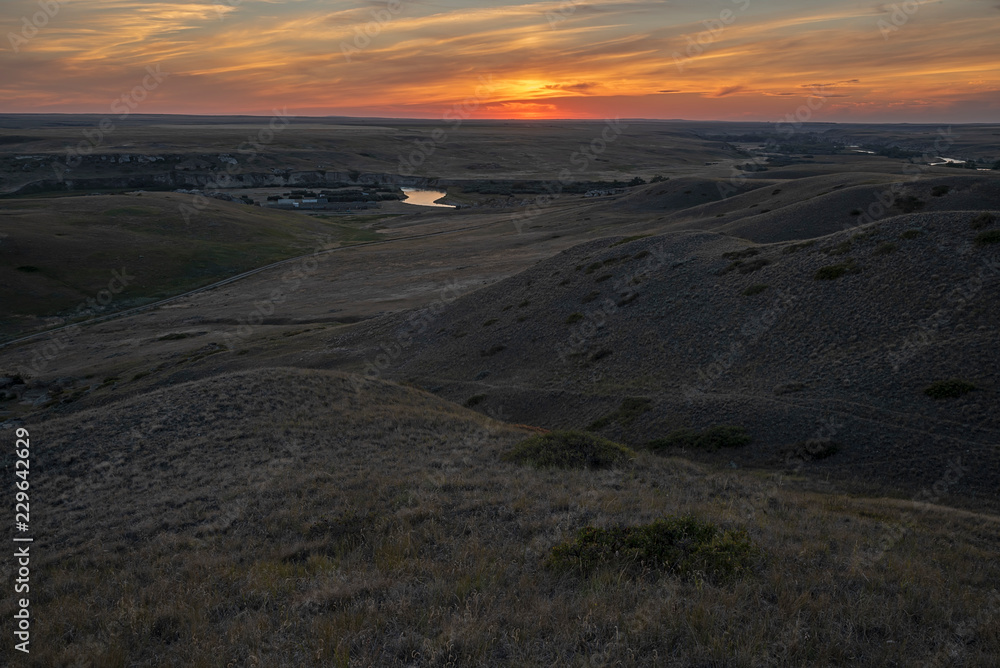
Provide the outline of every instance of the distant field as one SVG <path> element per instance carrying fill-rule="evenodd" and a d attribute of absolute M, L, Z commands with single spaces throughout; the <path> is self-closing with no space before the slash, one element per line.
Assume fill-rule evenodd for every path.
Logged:
<path fill-rule="evenodd" d="M 60 315 L 72 319 L 89 300 L 103 299 L 108 312 L 177 294 L 265 264 L 310 252 L 321 243 L 342 244 L 376 240 L 380 234 L 353 222 L 351 217 L 312 217 L 209 199 L 207 208 L 185 222 L 180 206 L 192 204 L 191 196 L 172 193 L 144 193 L 140 195 L 116 195 L 0 200 L 0 336 L 10 337 L 43 324 L 43 317 Z M 127 285 L 116 284 L 114 271 L 125 275 Z M 111 303 L 101 291 L 115 293 Z M 366 217 L 368 226 L 379 217 Z"/>

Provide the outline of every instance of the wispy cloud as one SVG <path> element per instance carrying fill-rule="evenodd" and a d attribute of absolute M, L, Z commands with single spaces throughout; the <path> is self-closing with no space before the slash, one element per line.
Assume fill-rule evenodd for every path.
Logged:
<path fill-rule="evenodd" d="M 950 3 L 921 2 L 918 13 L 887 41 L 875 26 L 885 9 L 879 4 L 840 3 L 833 0 L 776 0 L 748 5 L 677 73 L 672 57 L 719 16 L 719 8 L 702 2 L 629 0 L 577 3 L 552 0 L 501 5 L 480 0 L 459 0 L 453 5 L 402 0 L 386 21 L 386 0 L 243 0 L 239 2 L 112 0 L 62 0 L 60 13 L 19 52 L 0 51 L 0 111 L 99 111 L 133 82 L 147 64 L 160 62 L 173 76 L 143 107 L 153 112 L 221 112 L 265 111 L 277 105 L 319 113 L 386 112 L 433 116 L 469 95 L 479 76 L 493 76 L 493 97 L 477 112 L 483 115 L 566 116 L 632 115 L 640 107 L 647 116 L 677 117 L 680 111 L 695 117 L 770 118 L 786 110 L 791 98 L 809 96 L 817 86 L 842 100 L 824 106 L 823 115 L 856 119 L 858 113 L 900 118 L 908 100 L 925 115 L 935 108 L 943 114 L 976 107 L 959 102 L 980 100 L 980 109 L 990 109 L 1000 85 L 1000 63 L 995 57 L 995 0 L 956 0 Z M 38 11 L 34 0 L 5 0 L 0 35 L 19 30 L 21 17 Z M 360 30 L 365 45 L 346 63 L 340 45 L 353 44 Z M 545 15 L 562 10 L 566 19 L 551 27 Z"/>

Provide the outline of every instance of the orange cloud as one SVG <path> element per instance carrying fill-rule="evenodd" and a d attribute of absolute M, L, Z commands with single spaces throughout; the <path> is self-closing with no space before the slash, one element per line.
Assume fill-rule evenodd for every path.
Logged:
<path fill-rule="evenodd" d="M 291 1 L 241 0 L 144 2 L 139 0 L 62 0 L 60 12 L 17 50 L 0 51 L 0 111 L 106 111 L 110 101 L 139 83 L 146 66 L 158 64 L 171 75 L 136 111 L 152 113 L 266 113 L 278 106 L 302 113 L 437 117 L 456 103 L 475 98 L 478 116 L 555 117 L 773 118 L 795 108 L 820 81 L 829 101 L 817 115 L 822 120 L 945 118 L 986 121 L 996 119 L 1000 63 L 995 57 L 995 9 L 983 1 L 922 2 L 899 28 L 884 35 L 877 22 L 893 15 L 871 6 L 846 6 L 836 1 L 771 0 L 767 3 L 732 2 L 724 21 L 718 7 L 693 3 L 662 4 L 648 0 L 612 0 L 586 4 L 551 0 L 501 6 L 435 6 L 400 0 Z M 18 34 L 22 18 L 37 11 L 35 0 L 6 0 L 0 35 Z"/>

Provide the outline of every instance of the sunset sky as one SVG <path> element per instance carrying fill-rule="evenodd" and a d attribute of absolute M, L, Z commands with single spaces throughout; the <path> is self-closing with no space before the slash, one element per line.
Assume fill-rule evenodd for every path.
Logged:
<path fill-rule="evenodd" d="M 110 112 L 113 101 L 142 84 L 149 66 L 170 74 L 134 106 L 141 113 L 269 114 L 277 107 L 295 114 L 436 118 L 463 101 L 483 118 L 672 118 L 770 121 L 797 110 L 821 83 L 823 99 L 812 120 L 845 121 L 967 122 L 1000 121 L 1000 0 L 912 0 L 895 4 L 844 0 L 636 0 L 528 2 L 485 0 L 112 0 L 49 0 L 50 18 L 36 0 L 2 0 L 3 50 L 0 54 L 0 112 Z"/>

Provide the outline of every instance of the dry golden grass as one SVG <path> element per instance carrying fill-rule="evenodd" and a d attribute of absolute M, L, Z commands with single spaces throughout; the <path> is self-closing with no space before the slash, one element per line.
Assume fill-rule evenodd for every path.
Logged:
<path fill-rule="evenodd" d="M 30 426 L 34 451 L 33 484 L 40 535 L 32 602 L 35 630 L 29 666 L 596 666 L 825 666 L 995 666 L 1000 652 L 997 519 L 969 512 L 810 492 L 772 475 L 709 468 L 642 452 L 625 468 L 606 470 L 532 470 L 503 463 L 499 456 L 528 433 L 415 390 L 383 382 L 355 386 L 344 374 L 291 370 L 240 373 L 182 385 Z M 690 514 L 729 528 L 745 528 L 767 557 L 755 573 L 727 585 L 607 568 L 589 576 L 552 572 L 543 563 L 551 548 L 583 527 L 646 523 L 668 514 Z M 0 616 L 11 619 L 12 600 L 4 598 Z M 10 634 L 4 634 L 3 655 L 12 656 Z"/>

